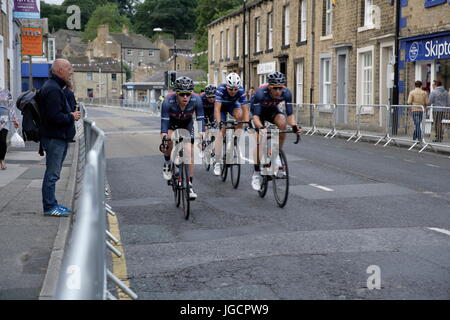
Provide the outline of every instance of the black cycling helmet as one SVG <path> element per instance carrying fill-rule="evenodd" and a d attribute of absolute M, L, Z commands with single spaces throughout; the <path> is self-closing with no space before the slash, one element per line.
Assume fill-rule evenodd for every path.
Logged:
<path fill-rule="evenodd" d="M 217 90 L 216 86 L 212 85 L 208 85 L 204 90 L 206 97 L 210 98 L 211 97 L 215 97 L 216 93 L 216 88 Z"/>
<path fill-rule="evenodd" d="M 177 93 L 180 92 L 188 92 L 192 93 L 194 89 L 194 84 L 192 79 L 187 77 L 180 77 L 176 79 L 174 88 Z"/>
<path fill-rule="evenodd" d="M 268 75 L 268 83 L 271 85 L 285 85 L 286 83 L 286 79 L 283 73 L 279 72 L 273 72 Z"/>

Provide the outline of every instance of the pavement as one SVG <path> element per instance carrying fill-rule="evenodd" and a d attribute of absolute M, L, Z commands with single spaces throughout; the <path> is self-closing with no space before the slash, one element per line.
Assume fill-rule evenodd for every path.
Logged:
<path fill-rule="evenodd" d="M 61 218 L 47 217 L 43 215 L 41 186 L 45 170 L 45 158 L 38 155 L 38 144 L 28 141 L 25 148 L 21 149 L 10 148 L 6 156 L 7 170 L 0 170 L 0 296 L 0 300 L 28 299 L 33 300 L 51 298 L 55 289 L 59 267 L 72 218 Z M 56 195 L 59 202 L 68 207 L 72 207 L 72 201 L 74 186 L 77 152 L 74 152 L 76 144 L 71 143 L 61 174 L 61 178 L 56 187 Z"/>

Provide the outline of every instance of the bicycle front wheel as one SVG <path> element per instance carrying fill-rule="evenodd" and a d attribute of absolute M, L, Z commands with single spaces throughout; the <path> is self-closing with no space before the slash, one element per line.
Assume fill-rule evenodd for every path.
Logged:
<path fill-rule="evenodd" d="M 187 221 L 189 219 L 190 211 L 190 207 L 189 186 L 189 179 L 188 166 L 184 164 L 183 163 L 183 168 L 182 172 L 183 172 L 182 186 L 181 193 L 182 191 L 183 205 L 183 209 L 184 217 Z"/>
<path fill-rule="evenodd" d="M 280 208 L 283 208 L 286 204 L 288 199 L 289 189 L 289 173 L 287 161 L 286 157 L 283 151 L 279 149 L 279 155 L 281 162 L 281 166 L 273 177 L 273 183 L 274 195 L 277 203 Z"/>
<path fill-rule="evenodd" d="M 180 206 L 181 196 L 179 188 L 178 177 L 178 169 L 172 162 L 172 169 L 171 167 L 172 175 L 172 180 L 171 185 L 172 183 L 172 188 L 174 195 L 174 200 L 177 208 L 178 207 Z"/>

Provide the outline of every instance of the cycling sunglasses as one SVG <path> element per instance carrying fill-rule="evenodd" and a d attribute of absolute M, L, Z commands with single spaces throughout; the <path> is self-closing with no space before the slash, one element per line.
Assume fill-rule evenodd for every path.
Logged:
<path fill-rule="evenodd" d="M 183 97 L 189 97 L 193 94 L 190 92 L 180 92 L 176 94 L 180 96 Z"/>
<path fill-rule="evenodd" d="M 277 90 L 282 90 L 286 87 L 282 86 L 270 86 L 270 89 Z"/>
<path fill-rule="evenodd" d="M 233 92 L 234 91 L 238 91 L 239 89 L 240 88 L 232 87 L 227 87 L 228 90 Z"/>

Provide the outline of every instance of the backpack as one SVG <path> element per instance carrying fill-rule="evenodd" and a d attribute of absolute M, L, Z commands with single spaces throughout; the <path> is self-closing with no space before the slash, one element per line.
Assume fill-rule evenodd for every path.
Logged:
<path fill-rule="evenodd" d="M 42 123 L 42 121 L 39 110 L 39 96 L 40 92 L 38 89 L 36 92 L 29 90 L 19 95 L 16 103 L 16 107 L 20 110 L 23 117 L 22 122 L 22 126 L 23 136 L 25 141 L 29 141 L 40 142 L 40 136 L 39 129 Z"/>

